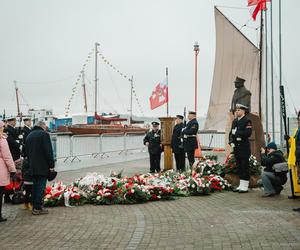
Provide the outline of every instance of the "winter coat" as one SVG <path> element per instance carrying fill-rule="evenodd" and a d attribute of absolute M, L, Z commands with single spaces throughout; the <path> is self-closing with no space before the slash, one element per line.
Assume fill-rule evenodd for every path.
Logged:
<path fill-rule="evenodd" d="M 21 155 L 20 144 L 18 134 L 18 133 L 17 129 L 9 125 L 4 130 L 7 135 L 7 140 L 9 147 L 10 151 L 14 161 L 19 160 Z"/>
<path fill-rule="evenodd" d="M 0 136 L 0 186 L 5 186 L 9 184 L 10 182 L 10 172 L 16 172 L 16 170 L 14 162 L 11 154 L 9 148 L 6 138 L 2 136 Z"/>
<path fill-rule="evenodd" d="M 148 132 L 144 138 L 143 143 L 144 141 L 144 145 L 145 145 L 147 141 L 149 143 L 148 148 L 148 152 L 151 154 L 157 154 L 155 155 L 161 154 L 162 150 L 161 143 L 161 131 L 159 130 L 158 129 L 155 133 L 152 129 L 150 132 Z"/>
<path fill-rule="evenodd" d="M 47 177 L 49 172 L 49 168 L 54 168 L 54 160 L 52 147 L 49 133 L 45 131 L 40 127 L 36 126 L 27 137 L 25 144 L 26 154 L 28 159 L 29 169 L 29 174 L 32 176 L 40 176 Z"/>
<path fill-rule="evenodd" d="M 261 165 L 265 167 L 264 171 L 269 172 L 274 172 L 273 167 L 274 164 L 278 163 L 285 162 L 285 159 L 282 152 L 279 149 L 268 154 L 262 154 L 261 157 Z"/>

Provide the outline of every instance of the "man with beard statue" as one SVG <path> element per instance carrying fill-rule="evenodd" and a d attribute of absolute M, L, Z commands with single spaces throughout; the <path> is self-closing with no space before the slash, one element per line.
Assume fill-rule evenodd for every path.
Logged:
<path fill-rule="evenodd" d="M 238 172 L 240 179 L 240 185 L 232 191 L 242 193 L 248 192 L 248 188 L 250 176 L 249 171 L 249 160 L 251 153 L 249 138 L 252 132 L 252 125 L 250 120 L 246 116 L 246 112 L 248 112 L 248 107 L 241 104 L 236 104 L 235 118 L 232 123 L 232 127 L 229 136 L 229 143 L 233 150 L 233 153 L 236 161 Z"/>

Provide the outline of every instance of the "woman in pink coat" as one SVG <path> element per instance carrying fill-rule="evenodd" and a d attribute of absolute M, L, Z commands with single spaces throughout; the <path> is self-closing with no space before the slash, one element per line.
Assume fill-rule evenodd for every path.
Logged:
<path fill-rule="evenodd" d="M 7 220 L 2 217 L 2 207 L 3 197 L 4 187 L 10 183 L 10 173 L 15 173 L 16 171 L 15 165 L 9 149 L 8 142 L 7 144 L 6 136 L 3 132 L 4 128 L 4 124 L 1 120 L 0 123 L 0 222 L 6 221 Z"/>

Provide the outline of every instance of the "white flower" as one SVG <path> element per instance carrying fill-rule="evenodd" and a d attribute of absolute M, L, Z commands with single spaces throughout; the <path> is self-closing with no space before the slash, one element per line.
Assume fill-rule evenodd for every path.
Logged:
<path fill-rule="evenodd" d="M 210 172 L 212 171 L 207 171 L 208 174 L 212 173 Z"/>
<path fill-rule="evenodd" d="M 192 188 L 195 188 L 196 187 L 195 184 L 192 184 Z"/>
<path fill-rule="evenodd" d="M 206 187 L 209 187 L 209 183 L 208 184 L 207 182 Z"/>
<path fill-rule="evenodd" d="M 101 198 L 100 196 L 97 196 L 96 199 L 97 200 L 99 201 Z"/>
<path fill-rule="evenodd" d="M 136 191 L 133 189 L 131 189 L 131 192 L 134 193 Z"/>

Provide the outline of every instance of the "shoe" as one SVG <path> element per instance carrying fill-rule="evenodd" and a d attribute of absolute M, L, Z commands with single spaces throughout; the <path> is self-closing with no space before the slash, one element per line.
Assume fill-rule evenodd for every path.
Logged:
<path fill-rule="evenodd" d="M 283 189 L 283 187 L 281 186 L 277 189 L 276 190 L 276 195 L 279 195 Z"/>
<path fill-rule="evenodd" d="M 238 193 L 248 193 L 248 190 L 239 190 Z"/>
<path fill-rule="evenodd" d="M 36 209 L 33 208 L 32 211 L 32 215 L 40 215 L 40 210 Z"/>
<path fill-rule="evenodd" d="M 33 207 L 32 207 L 31 203 L 28 203 L 28 210 L 31 211 L 32 211 Z"/>
<path fill-rule="evenodd" d="M 265 193 L 261 196 L 264 197 L 272 197 L 276 194 L 272 193 Z"/>
<path fill-rule="evenodd" d="M 291 209 L 296 212 L 300 212 L 300 207 L 296 208 Z"/>
<path fill-rule="evenodd" d="M 239 187 L 235 188 L 231 191 L 234 192 L 239 192 L 239 188 L 237 188 Z"/>
<path fill-rule="evenodd" d="M 2 217 L 0 217 L 0 222 L 4 222 L 8 220 L 7 219 Z"/>
<path fill-rule="evenodd" d="M 240 180 L 240 187 L 238 192 L 241 193 L 247 193 L 248 191 L 249 181 L 245 180 Z"/>
<path fill-rule="evenodd" d="M 25 210 L 29 210 L 29 204 L 31 203 L 24 203 L 23 209 Z"/>
<path fill-rule="evenodd" d="M 47 209 L 43 208 L 40 210 L 40 213 L 41 215 L 46 214 L 50 213 L 49 212 Z"/>

